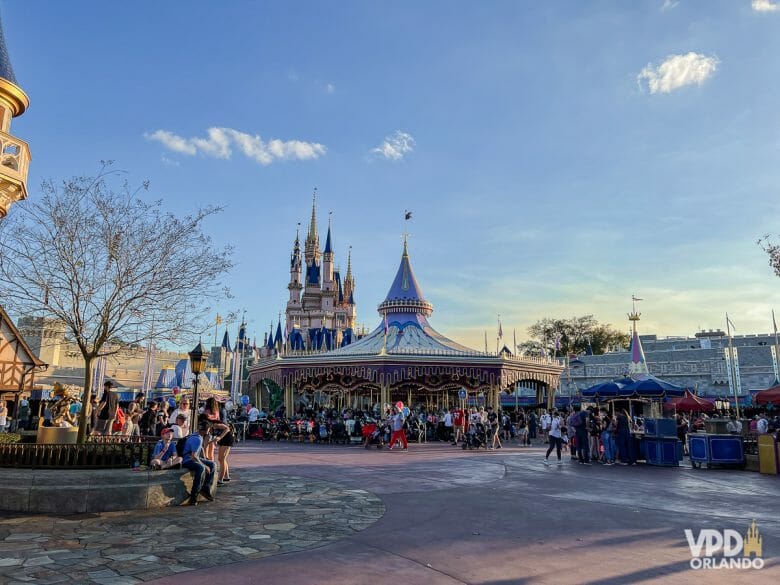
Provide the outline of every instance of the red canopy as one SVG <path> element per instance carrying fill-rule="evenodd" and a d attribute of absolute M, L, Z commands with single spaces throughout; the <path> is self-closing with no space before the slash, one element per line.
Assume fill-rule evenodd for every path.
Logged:
<path fill-rule="evenodd" d="M 685 396 L 674 400 L 673 403 L 677 411 L 684 412 L 712 412 L 715 408 L 714 403 L 708 400 L 700 398 L 689 391 L 686 391 Z"/>
<path fill-rule="evenodd" d="M 759 392 L 755 395 L 754 399 L 755 403 L 760 404 L 766 404 L 770 402 L 776 405 L 780 405 L 780 384 L 779 384 Z"/>

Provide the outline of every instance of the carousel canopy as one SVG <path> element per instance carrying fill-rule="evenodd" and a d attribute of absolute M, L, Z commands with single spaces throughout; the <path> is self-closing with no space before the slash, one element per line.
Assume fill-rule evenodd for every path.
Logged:
<path fill-rule="evenodd" d="M 384 318 L 378 327 L 368 335 L 357 341 L 328 353 L 335 356 L 362 355 L 376 355 L 384 348 L 387 355 L 404 354 L 427 355 L 474 355 L 478 352 L 447 338 L 432 328 L 427 319 L 433 311 L 433 306 L 426 300 L 412 269 L 407 245 L 405 242 L 400 265 L 386 298 L 379 306 L 379 312 Z"/>

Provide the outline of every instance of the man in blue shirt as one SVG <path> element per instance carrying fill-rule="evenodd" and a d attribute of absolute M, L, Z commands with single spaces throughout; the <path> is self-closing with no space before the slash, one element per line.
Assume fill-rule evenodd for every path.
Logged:
<path fill-rule="evenodd" d="M 192 488 L 187 505 L 197 506 L 197 497 L 200 492 L 209 502 L 214 500 L 211 491 L 215 469 L 215 463 L 204 456 L 203 444 L 210 432 L 210 422 L 204 418 L 199 421 L 198 432 L 194 432 L 187 437 L 182 452 L 182 466 L 192 471 L 194 475 Z"/>
<path fill-rule="evenodd" d="M 152 469 L 167 469 L 181 463 L 182 459 L 176 452 L 176 441 L 173 440 L 173 432 L 169 427 L 162 431 L 162 438 L 157 443 L 153 452 L 151 464 L 150 465 Z"/>

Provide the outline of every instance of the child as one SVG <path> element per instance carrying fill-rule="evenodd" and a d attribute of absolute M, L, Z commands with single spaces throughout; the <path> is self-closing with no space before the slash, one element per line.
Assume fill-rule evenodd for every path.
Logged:
<path fill-rule="evenodd" d="M 561 428 L 562 444 L 562 451 L 564 452 L 568 452 L 569 447 L 569 443 L 568 430 L 566 426 L 562 426 Z"/>
<path fill-rule="evenodd" d="M 167 469 L 179 464 L 183 461 L 176 451 L 176 444 L 173 440 L 173 430 L 169 428 L 162 430 L 162 438 L 157 443 L 153 452 L 152 460 L 149 466 L 154 470 Z"/>

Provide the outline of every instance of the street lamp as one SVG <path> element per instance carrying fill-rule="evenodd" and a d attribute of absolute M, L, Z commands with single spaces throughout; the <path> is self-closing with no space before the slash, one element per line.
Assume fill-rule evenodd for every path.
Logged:
<path fill-rule="evenodd" d="M 191 364 L 191 368 L 194 376 L 193 383 L 193 395 L 192 406 L 191 423 L 190 428 L 191 432 L 197 432 L 198 428 L 197 413 L 198 415 L 198 382 L 199 374 L 204 371 L 209 354 L 202 345 L 200 341 L 193 350 L 188 353 Z"/>

